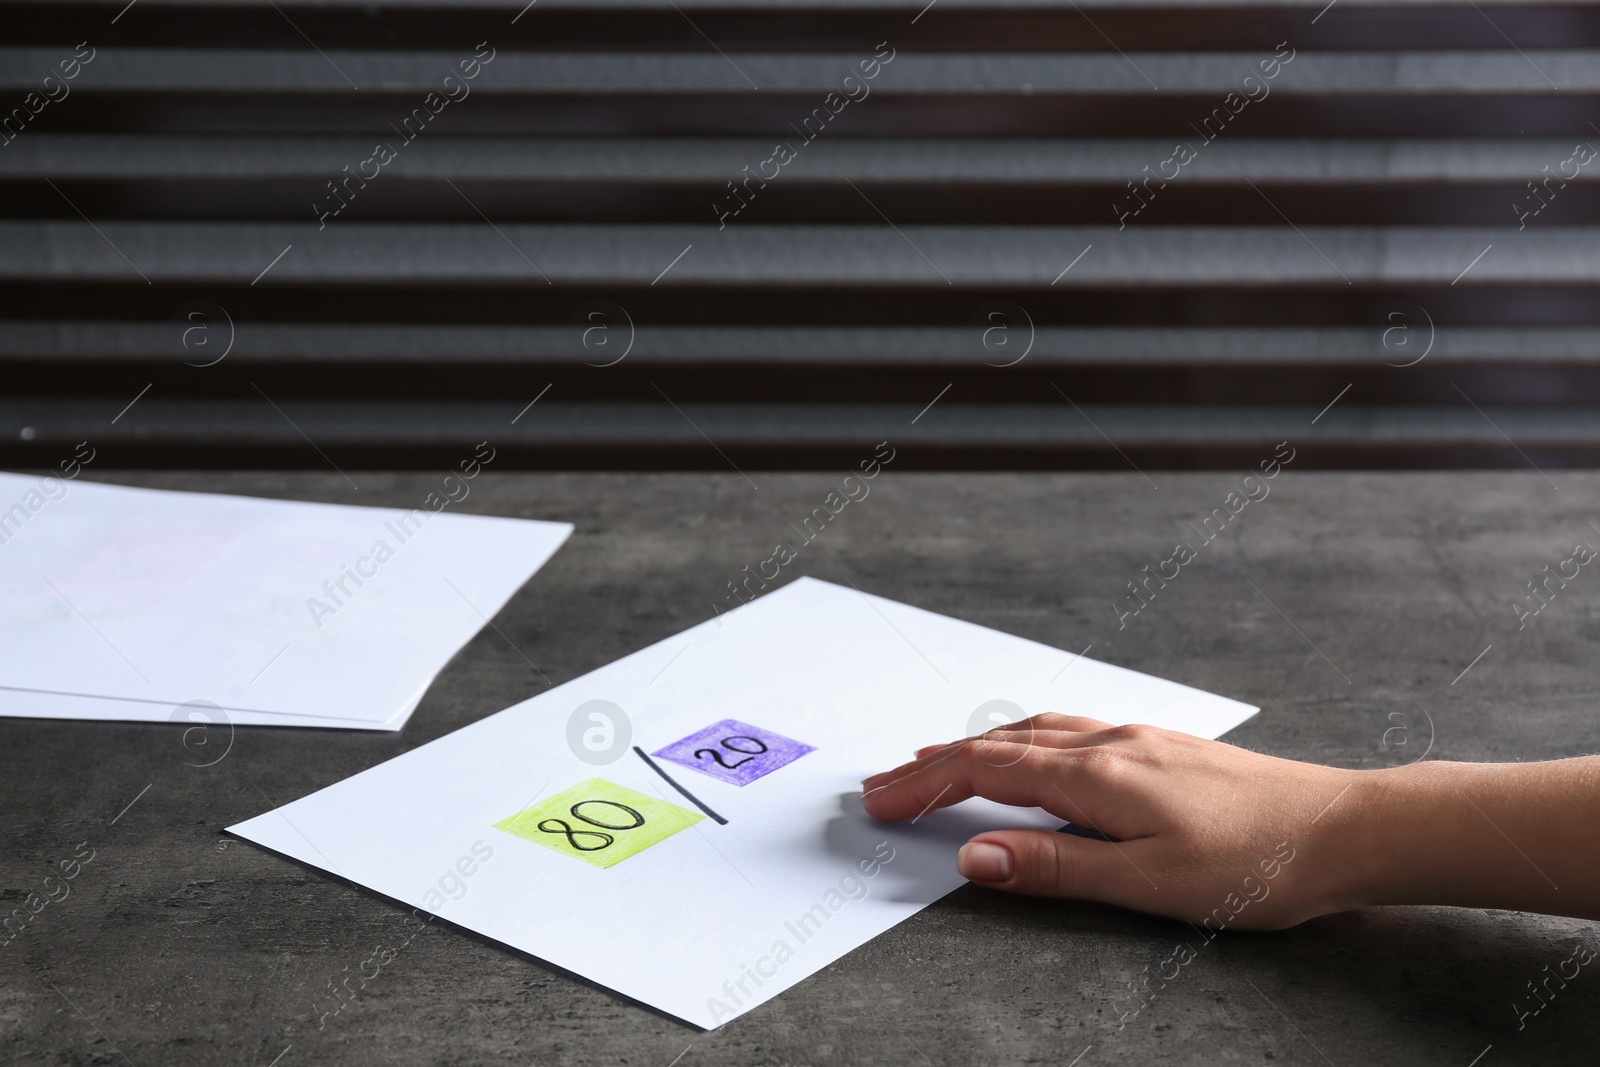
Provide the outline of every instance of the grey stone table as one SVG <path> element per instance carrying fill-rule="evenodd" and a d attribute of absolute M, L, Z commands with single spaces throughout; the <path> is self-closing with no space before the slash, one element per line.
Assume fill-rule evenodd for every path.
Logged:
<path fill-rule="evenodd" d="M 1134 984 L 1194 934 L 1185 925 L 1108 908 L 1018 899 L 968 886 L 722 1030 L 705 1034 L 440 921 L 427 927 L 358 999 L 319 1031 L 312 997 L 402 930 L 398 905 L 225 835 L 222 827 L 351 775 L 544 689 L 564 681 L 707 618 L 729 579 L 760 558 L 839 481 L 834 474 L 690 475 L 523 475 L 488 471 L 477 480 L 461 511 L 568 520 L 578 529 L 565 548 L 443 672 L 400 735 L 241 727 L 222 762 L 197 768 L 174 725 L 0 721 L 0 895 L 9 911 L 86 841 L 94 861 L 0 953 L 0 1048 L 6 1063 L 229 1064 L 827 1064 L 1187 1063 L 1420 1064 L 1594 1063 L 1600 1043 L 1600 975 L 1582 973 L 1519 1030 L 1514 1006 L 1579 943 L 1600 949 L 1594 924 L 1505 912 L 1400 907 L 1335 916 L 1277 934 L 1223 934 L 1141 1011 Z M 1595 534 L 1597 473 L 1312 474 L 1290 466 L 1125 627 L 1113 607 L 1146 563 L 1153 567 L 1240 483 L 1240 474 L 883 475 L 788 567 L 1078 652 L 1262 705 L 1230 741 L 1285 756 L 1367 768 L 1420 758 L 1531 761 L 1600 749 L 1600 577 L 1585 571 L 1521 631 L 1513 605 L 1531 580 Z M 413 507 L 441 476 L 351 472 L 358 491 L 336 473 L 94 474 L 128 484 Z M 1518 865 L 1514 848 L 1485 828 L 1483 863 Z"/>

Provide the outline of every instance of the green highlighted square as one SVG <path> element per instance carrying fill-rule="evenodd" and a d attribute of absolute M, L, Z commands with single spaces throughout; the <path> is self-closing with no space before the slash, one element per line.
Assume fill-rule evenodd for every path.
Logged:
<path fill-rule="evenodd" d="M 703 819 L 702 815 L 599 778 L 591 778 L 494 824 L 496 828 L 602 868 L 611 867 Z"/>

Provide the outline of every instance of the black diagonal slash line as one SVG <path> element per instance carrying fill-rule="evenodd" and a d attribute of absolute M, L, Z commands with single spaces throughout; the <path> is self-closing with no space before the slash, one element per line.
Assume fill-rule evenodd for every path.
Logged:
<path fill-rule="evenodd" d="M 691 802 L 705 814 L 721 825 L 728 825 L 727 820 L 705 804 L 674 779 L 658 764 L 638 746 L 633 746 L 633 751 L 653 770 L 659 775 L 680 794 Z"/>

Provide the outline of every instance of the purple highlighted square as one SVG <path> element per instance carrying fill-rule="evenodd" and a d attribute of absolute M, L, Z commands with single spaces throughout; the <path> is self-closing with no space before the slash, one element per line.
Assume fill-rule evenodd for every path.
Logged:
<path fill-rule="evenodd" d="M 813 751 L 814 747 L 737 720 L 727 719 L 701 730 L 655 752 L 655 756 L 702 772 L 720 780 L 743 787 Z"/>

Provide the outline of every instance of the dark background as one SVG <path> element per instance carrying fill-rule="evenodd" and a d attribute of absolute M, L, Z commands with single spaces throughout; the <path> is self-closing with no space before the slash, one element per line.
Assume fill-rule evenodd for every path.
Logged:
<path fill-rule="evenodd" d="M 1569 164 L 1579 143 L 1600 143 L 1600 11 L 1590 4 L 1117 2 L 739 3 L 412 2 L 0 2 L 0 117 L 11 115 L 83 41 L 94 51 L 63 98 L 12 122 L 0 162 L 0 465 L 52 466 L 87 439 L 103 467 L 423 468 L 449 465 L 492 438 L 502 469 L 806 469 L 850 463 L 894 430 L 907 469 L 1213 468 L 1255 463 L 1276 442 L 1298 434 L 1306 467 L 1571 467 L 1600 459 L 1598 166 Z M 716 222 L 730 182 L 756 166 L 883 41 L 896 58 L 724 228 Z M 394 130 L 483 41 L 495 56 L 409 144 Z M 1211 142 L 1194 130 L 1264 59 L 1295 56 Z M 331 181 L 368 159 L 380 137 L 403 146 L 321 229 Z M 1133 180 L 1159 170 L 1182 138 L 1198 155 L 1118 230 Z"/>

